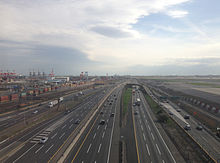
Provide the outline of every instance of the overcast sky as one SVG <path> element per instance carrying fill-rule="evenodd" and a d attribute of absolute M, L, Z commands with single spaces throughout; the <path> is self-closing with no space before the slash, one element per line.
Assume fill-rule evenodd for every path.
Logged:
<path fill-rule="evenodd" d="M 56 74 L 68 74 L 77 75 L 82 71 L 87 71 L 93 75 L 116 74 L 123 75 L 127 74 L 134 75 L 193 75 L 220 74 L 220 0 L 109 0 L 0 0 L 0 70 L 15 70 L 18 72 L 27 73 L 32 69 L 49 72 L 54 68 Z"/>

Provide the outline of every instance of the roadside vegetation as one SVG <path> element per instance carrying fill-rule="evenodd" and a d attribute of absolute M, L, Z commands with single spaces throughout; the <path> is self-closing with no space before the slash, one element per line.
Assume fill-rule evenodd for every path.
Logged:
<path fill-rule="evenodd" d="M 127 112 L 129 103 L 130 103 L 132 94 L 132 88 L 125 88 L 125 91 L 123 95 L 123 115 L 124 117 Z"/>

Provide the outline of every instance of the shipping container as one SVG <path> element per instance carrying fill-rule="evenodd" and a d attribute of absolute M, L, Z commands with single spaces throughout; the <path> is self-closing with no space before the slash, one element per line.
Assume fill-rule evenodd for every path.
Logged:
<path fill-rule="evenodd" d="M 28 90 L 27 93 L 28 95 L 32 95 L 34 93 L 33 90 Z"/>
<path fill-rule="evenodd" d="M 19 96 L 18 94 L 11 94 L 10 96 L 10 100 L 13 101 L 18 100 Z"/>
<path fill-rule="evenodd" d="M 0 96 L 0 101 L 1 103 L 9 101 L 9 96 L 7 95 L 3 95 L 5 96 Z"/>
<path fill-rule="evenodd" d="M 27 96 L 26 92 L 22 92 L 20 95 L 20 98 L 26 98 L 26 94 Z"/>

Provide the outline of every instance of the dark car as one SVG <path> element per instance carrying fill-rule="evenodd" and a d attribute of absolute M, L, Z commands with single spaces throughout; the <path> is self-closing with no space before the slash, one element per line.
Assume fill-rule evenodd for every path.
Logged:
<path fill-rule="evenodd" d="M 111 101 L 109 104 L 110 105 L 112 105 Z"/>
<path fill-rule="evenodd" d="M 70 113 L 72 111 L 68 110 L 66 111 L 65 111 L 64 115 L 65 113 L 65 115 Z"/>
<path fill-rule="evenodd" d="M 181 112 L 181 110 L 179 109 L 177 109 L 177 112 Z"/>
<path fill-rule="evenodd" d="M 76 121 L 75 119 L 75 124 L 79 124 L 80 122 L 80 120 L 78 118 Z"/>
<path fill-rule="evenodd" d="M 184 118 L 185 119 L 189 119 L 191 117 L 189 115 L 185 115 Z"/>
<path fill-rule="evenodd" d="M 196 127 L 196 129 L 201 131 L 202 129 L 203 131 L 203 126 L 199 125 Z"/>
<path fill-rule="evenodd" d="M 101 111 L 100 114 L 103 114 L 103 111 Z"/>
<path fill-rule="evenodd" d="M 114 117 L 115 114 L 113 113 L 111 113 L 110 117 Z"/>
<path fill-rule="evenodd" d="M 134 112 L 134 115 L 138 115 L 138 112 Z"/>
<path fill-rule="evenodd" d="M 105 123 L 105 120 L 101 119 L 103 120 L 100 120 L 99 124 L 102 125 L 106 124 Z"/>
<path fill-rule="evenodd" d="M 168 113 L 171 115 L 173 115 L 173 113 L 171 112 Z"/>

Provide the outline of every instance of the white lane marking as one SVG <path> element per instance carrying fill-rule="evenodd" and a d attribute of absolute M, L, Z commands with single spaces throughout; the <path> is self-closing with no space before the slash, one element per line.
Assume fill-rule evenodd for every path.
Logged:
<path fill-rule="evenodd" d="M 52 144 L 45 153 L 47 153 L 54 145 L 55 144 Z"/>
<path fill-rule="evenodd" d="M 166 163 L 164 162 L 166 161 L 162 160 L 163 163 Z"/>
<path fill-rule="evenodd" d="M 108 118 L 107 122 L 107 124 L 109 120 Z"/>
<path fill-rule="evenodd" d="M 144 145 L 146 146 L 149 156 L 150 154 L 149 148 L 147 144 Z"/>
<path fill-rule="evenodd" d="M 151 129 L 149 125 L 148 126 L 148 127 L 151 132 Z"/>
<path fill-rule="evenodd" d="M 51 138 L 52 140 L 57 134 L 58 133 L 54 134 Z"/>
<path fill-rule="evenodd" d="M 154 141 L 155 139 L 153 133 L 151 131 L 151 135 L 153 139 Z"/>
<path fill-rule="evenodd" d="M 105 132 L 104 130 L 102 137 L 103 138 L 104 138 Z"/>
<path fill-rule="evenodd" d="M 68 128 L 71 129 L 73 125 L 74 124 L 70 124 L 72 125 Z"/>
<path fill-rule="evenodd" d="M 141 120 L 139 120 L 140 124 L 142 123 Z"/>
<path fill-rule="evenodd" d="M 66 127 L 66 123 L 62 128 L 62 129 Z"/>
<path fill-rule="evenodd" d="M 146 142 L 146 138 L 144 132 L 143 135 L 144 139 Z"/>
<path fill-rule="evenodd" d="M 12 162 L 15 163 L 16 162 L 21 158 L 27 153 L 34 147 L 38 144 L 36 144 L 34 145 L 26 151 L 19 157 L 15 160 Z"/>
<path fill-rule="evenodd" d="M 60 139 L 66 134 L 64 133 L 58 138 Z"/>
<path fill-rule="evenodd" d="M 146 109 L 146 111 L 149 116 L 150 120 L 153 124 L 155 128 L 157 131 L 157 132 L 162 140 L 169 153 L 172 158 L 174 163 L 176 163 L 176 162 L 172 154 L 164 140 L 161 135 L 154 122 L 151 116 L 150 115 L 149 111 Z M 146 104 L 144 101 L 143 103 L 147 109 Z M 143 96 L 141 93 L 142 97 L 143 97 Z"/>
<path fill-rule="evenodd" d="M 156 147 L 160 155 L 161 155 L 161 153 L 157 144 L 156 143 Z"/>
<path fill-rule="evenodd" d="M 149 123 L 147 122 L 149 121 L 145 120 L 146 123 Z"/>
<path fill-rule="evenodd" d="M 146 118 L 145 114 L 144 117 L 145 118 Z"/>
<path fill-rule="evenodd" d="M 72 122 L 73 121 L 73 117 L 72 119 L 68 122 Z"/>
<path fill-rule="evenodd" d="M 89 152 L 92 144 L 90 144 L 87 150 L 87 154 Z"/>
<path fill-rule="evenodd" d="M 102 144 L 99 145 L 98 153 L 99 153 L 101 148 Z"/>
<path fill-rule="evenodd" d="M 141 128 L 143 132 L 143 126 L 141 124 Z"/>
<path fill-rule="evenodd" d="M 104 129 L 106 130 L 107 126 L 107 124 Z"/>
<path fill-rule="evenodd" d="M 96 136 L 96 132 L 93 137 L 94 140 Z"/>
<path fill-rule="evenodd" d="M 97 130 L 99 129 L 100 125 L 98 125 Z"/>
<path fill-rule="evenodd" d="M 36 154 L 45 146 L 43 144 L 41 147 L 36 150 L 38 151 L 35 151 L 35 155 Z"/>

